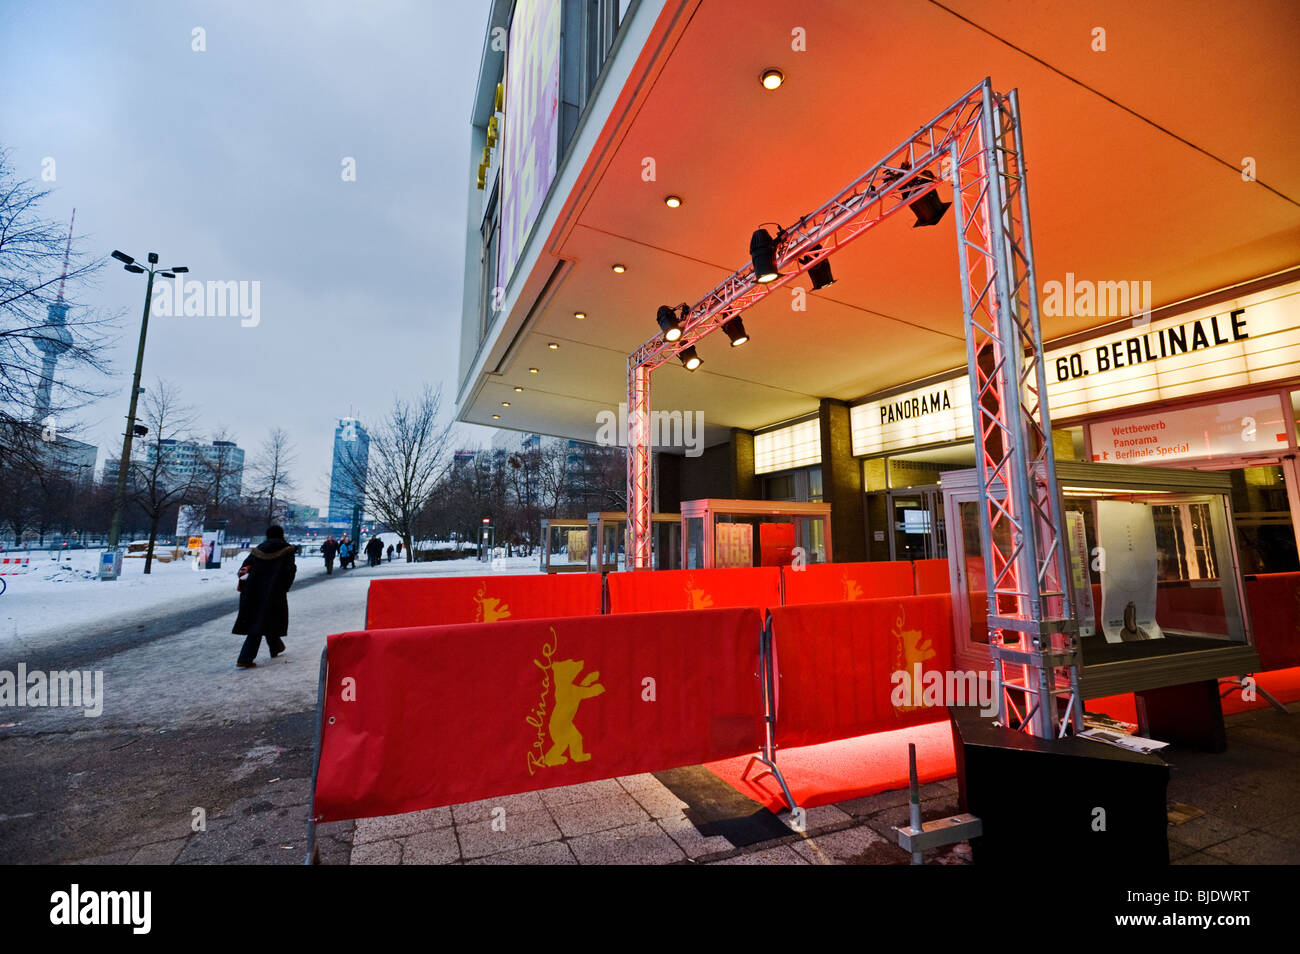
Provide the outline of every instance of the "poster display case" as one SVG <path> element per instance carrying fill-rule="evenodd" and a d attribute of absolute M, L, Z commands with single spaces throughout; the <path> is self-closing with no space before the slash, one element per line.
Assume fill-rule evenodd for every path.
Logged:
<path fill-rule="evenodd" d="M 1257 670 L 1259 663 L 1244 602 L 1231 509 L 1231 483 L 1227 474 L 1167 468 L 1060 461 L 1056 462 L 1070 570 L 1068 584 L 1078 622 L 1083 665 L 1081 683 L 1084 699 L 1240 675 Z M 977 471 L 949 471 L 942 475 L 953 605 L 955 655 L 958 666 L 988 667 L 987 584 L 979 534 Z"/>
<path fill-rule="evenodd" d="M 589 541 L 586 520 L 580 519 L 549 518 L 541 520 L 541 538 L 540 569 L 545 573 L 568 572 L 585 572 L 588 568 Z"/>
<path fill-rule="evenodd" d="M 621 571 L 627 569 L 626 558 L 628 547 L 626 511 L 589 513 L 587 522 L 589 542 L 587 570 Z M 680 538 L 681 530 L 680 514 L 652 513 L 651 520 L 652 569 L 679 569 L 681 554 Z"/>
<path fill-rule="evenodd" d="M 788 565 L 799 558 L 805 563 L 829 562 L 831 553 L 830 504 L 709 498 L 683 502 L 681 518 L 681 569 Z"/>

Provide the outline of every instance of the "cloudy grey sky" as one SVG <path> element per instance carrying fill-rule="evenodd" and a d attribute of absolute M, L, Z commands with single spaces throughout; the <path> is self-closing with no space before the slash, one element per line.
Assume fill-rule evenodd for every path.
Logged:
<path fill-rule="evenodd" d="M 151 318 L 143 383 L 162 377 L 180 386 L 181 400 L 196 407 L 201 437 L 225 427 L 251 459 L 273 426 L 288 429 L 298 449 L 297 498 L 324 507 L 334 425 L 351 411 L 368 423 L 382 417 L 397 392 L 413 396 L 425 382 L 442 383 L 445 408 L 454 400 L 460 306 L 470 106 L 488 13 L 489 0 L 113 0 L 2 0 L 0 14 L 0 139 L 20 175 L 41 185 L 42 160 L 53 157 L 56 178 L 43 215 L 66 222 L 74 206 L 85 249 L 104 256 L 116 247 L 140 259 L 157 250 L 164 264 L 189 265 L 191 280 L 260 281 L 260 324 L 243 328 L 239 318 Z M 135 355 L 145 280 L 112 264 L 84 297 L 92 305 L 127 313 L 114 337 L 112 378 L 87 382 L 112 394 L 81 413 L 82 437 L 117 456 Z M 491 432 L 464 426 L 462 441 L 485 443 Z M 341 177 L 344 157 L 355 158 L 356 181 Z M 195 28 L 203 28 L 206 51 L 193 50 Z"/>

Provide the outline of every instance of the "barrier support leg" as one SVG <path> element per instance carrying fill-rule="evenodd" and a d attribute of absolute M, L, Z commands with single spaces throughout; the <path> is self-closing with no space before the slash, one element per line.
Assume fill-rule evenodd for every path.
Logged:
<path fill-rule="evenodd" d="M 1224 698 L 1235 689 L 1245 689 L 1245 677 L 1227 677 L 1220 680 L 1221 685 L 1226 684 L 1220 694 L 1220 698 Z M 1277 710 L 1287 715 L 1291 714 L 1284 704 L 1283 704 L 1270 693 L 1258 685 L 1256 680 L 1253 688 L 1255 692 L 1261 696 Z M 1247 675 L 1253 679 L 1253 674 Z"/>
<path fill-rule="evenodd" d="M 318 686 L 318 715 L 315 733 L 314 755 L 311 782 L 311 796 L 307 828 L 307 852 L 304 865 L 319 865 L 320 861 L 316 832 L 315 792 L 321 755 L 324 719 L 324 706 L 328 667 L 326 649 L 322 649 Z"/>
<path fill-rule="evenodd" d="M 741 777 L 742 781 L 746 780 L 755 763 L 761 763 L 765 768 L 752 777 L 754 781 L 770 774 L 776 779 L 792 812 L 798 807 L 782 774 L 776 764 L 775 727 L 776 712 L 774 682 L 776 676 L 772 648 L 771 622 L 769 618 L 765 623 L 760 639 L 760 655 L 759 662 L 763 693 L 764 717 L 764 738 L 760 752 L 751 757 Z"/>

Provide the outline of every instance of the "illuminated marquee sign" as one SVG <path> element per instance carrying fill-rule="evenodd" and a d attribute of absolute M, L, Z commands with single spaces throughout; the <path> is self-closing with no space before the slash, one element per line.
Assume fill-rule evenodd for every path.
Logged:
<path fill-rule="evenodd" d="M 950 442 L 972 438 L 973 430 L 968 376 L 905 392 L 852 407 L 850 414 L 853 452 L 856 456 L 878 453 L 898 448 Z"/>
<path fill-rule="evenodd" d="M 1149 464 L 1193 459 L 1209 460 L 1246 455 L 1274 453 L 1289 446 L 1287 426 L 1280 397 L 1276 393 L 1204 406 L 1153 413 L 1089 425 L 1093 461 L 1112 463 Z"/>
<path fill-rule="evenodd" d="M 1300 377 L 1300 283 L 1260 292 L 1221 304 L 1117 332 L 1065 348 L 1049 350 L 1044 355 L 1049 411 L 1054 423 L 1128 408 Z M 853 453 L 857 456 L 973 438 L 967 375 L 851 408 Z"/>
<path fill-rule="evenodd" d="M 822 457 L 819 419 L 812 419 L 785 427 L 754 435 L 755 473 L 762 474 L 805 466 L 820 464 Z"/>

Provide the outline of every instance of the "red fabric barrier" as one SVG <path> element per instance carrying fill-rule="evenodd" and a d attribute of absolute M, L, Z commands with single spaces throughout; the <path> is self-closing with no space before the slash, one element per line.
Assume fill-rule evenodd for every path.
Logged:
<path fill-rule="evenodd" d="M 327 821 L 402 813 L 515 793 L 706 762 L 757 750 L 761 740 L 762 689 L 756 677 L 761 613 L 754 608 L 505 622 L 492 627 L 490 647 L 480 626 L 468 625 L 353 632 L 327 638 L 328 673 L 315 807 L 318 820 Z M 654 698 L 648 701 L 645 679 L 652 677 Z"/>
<path fill-rule="evenodd" d="M 894 672 L 903 671 L 914 677 L 915 665 L 920 663 L 923 681 L 929 672 L 945 673 L 952 668 L 951 599 L 946 594 L 782 607 L 771 611 L 779 687 L 776 735 L 779 746 L 799 746 L 946 719 L 948 711 L 942 705 L 927 707 L 905 694 L 896 708 Z"/>
<path fill-rule="evenodd" d="M 1256 648 L 1261 660 L 1261 670 L 1266 671 L 1300 666 L 1300 573 L 1260 574 L 1244 580 L 1245 597 L 1250 612 Z"/>
<path fill-rule="evenodd" d="M 859 600 L 913 595 L 914 581 L 911 561 L 881 561 L 850 563 L 809 564 L 797 569 L 792 567 L 784 571 L 784 601 L 785 605 Z"/>
<path fill-rule="evenodd" d="M 601 614 L 602 596 L 600 574 L 548 575 L 539 573 L 533 575 L 372 580 L 369 587 L 365 627 L 372 629 L 498 621 L 506 619 L 533 619 L 593 615 Z"/>
<path fill-rule="evenodd" d="M 941 594 L 950 594 L 951 588 L 949 565 L 947 559 L 931 559 L 913 562 L 914 574 L 914 592 L 918 595 Z"/>
<path fill-rule="evenodd" d="M 766 609 L 780 605 L 781 568 L 776 567 L 740 568 L 611 573 L 607 575 L 610 609 L 613 614 L 727 607 L 757 607 Z"/>

